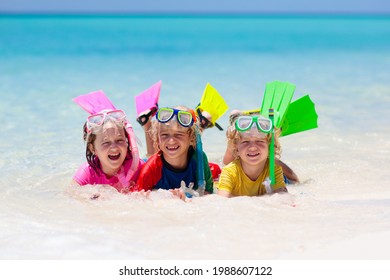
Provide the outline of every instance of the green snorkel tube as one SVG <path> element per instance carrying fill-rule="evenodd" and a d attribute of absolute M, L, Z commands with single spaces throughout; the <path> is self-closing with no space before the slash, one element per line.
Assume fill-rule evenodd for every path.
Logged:
<path fill-rule="evenodd" d="M 206 184 L 204 172 L 204 168 L 203 151 L 201 136 L 201 134 L 198 127 L 196 127 L 196 144 L 197 162 L 197 166 L 198 184 L 198 188 L 197 190 L 200 196 L 204 195 Z"/>
<path fill-rule="evenodd" d="M 267 193 L 272 193 L 273 191 L 273 187 L 275 184 L 275 163 L 274 144 L 274 109 L 270 108 L 269 111 L 269 120 L 270 118 L 272 124 L 271 137 L 271 142 L 269 148 L 269 155 L 270 181 L 270 185 L 268 189 L 267 187 Z"/>

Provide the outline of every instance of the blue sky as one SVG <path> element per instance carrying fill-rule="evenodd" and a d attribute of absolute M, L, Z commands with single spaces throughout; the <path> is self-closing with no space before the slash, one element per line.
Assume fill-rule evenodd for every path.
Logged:
<path fill-rule="evenodd" d="M 309 13 L 313 12 L 318 13 L 379 13 L 390 14 L 390 0 L 0 0 L 0 12 L 54 12 L 58 13 L 65 12 L 85 12 L 130 13 L 134 12 L 138 13 L 171 12 L 175 13 L 184 12 L 189 13 L 204 12 L 208 13 L 221 12 L 229 13 L 238 12 L 243 13 L 247 12 L 256 13 Z"/>

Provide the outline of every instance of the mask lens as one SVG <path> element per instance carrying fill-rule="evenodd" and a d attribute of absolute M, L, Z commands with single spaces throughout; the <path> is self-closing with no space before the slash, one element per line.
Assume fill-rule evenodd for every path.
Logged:
<path fill-rule="evenodd" d="M 111 117 L 112 118 L 117 121 L 121 121 L 125 119 L 126 117 L 125 113 L 124 112 L 120 110 L 115 110 L 117 111 L 113 111 L 107 112 L 107 116 Z"/>
<path fill-rule="evenodd" d="M 250 129 L 253 123 L 253 121 L 252 117 L 240 116 L 236 121 L 236 128 L 240 131 L 244 131 Z"/>
<path fill-rule="evenodd" d="M 121 110 L 113 110 L 115 111 L 110 111 L 89 116 L 87 119 L 87 129 L 90 130 L 94 127 L 95 127 L 99 126 L 103 124 L 107 116 L 115 121 L 123 121 L 127 118 L 126 117 L 125 113 Z"/>
<path fill-rule="evenodd" d="M 190 112 L 182 111 L 178 111 L 178 119 L 181 125 L 186 127 L 191 126 L 193 122 L 193 118 L 191 113 Z"/>
<path fill-rule="evenodd" d="M 174 113 L 173 109 L 167 108 L 162 108 L 158 110 L 157 117 L 158 121 L 163 122 L 168 122 L 172 117 Z"/>
<path fill-rule="evenodd" d="M 271 121 L 268 119 L 258 118 L 257 122 L 260 129 L 261 130 L 264 132 L 269 132 L 271 129 Z"/>
<path fill-rule="evenodd" d="M 104 114 L 97 114 L 95 115 L 89 116 L 87 119 L 88 123 L 96 125 L 101 125 L 103 122 L 104 118 Z"/>

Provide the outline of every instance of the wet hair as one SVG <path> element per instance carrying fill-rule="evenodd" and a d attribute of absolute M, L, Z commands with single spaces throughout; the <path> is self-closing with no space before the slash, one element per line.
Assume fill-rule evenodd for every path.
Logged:
<path fill-rule="evenodd" d="M 94 132 L 87 133 L 87 123 L 85 123 L 83 127 L 83 138 L 86 143 L 86 158 L 89 165 L 93 168 L 96 173 L 100 174 L 102 171 L 100 162 L 98 158 L 93 153 L 90 148 L 91 144 L 93 146 L 95 142 L 97 134 L 102 132 L 100 129 Z M 123 124 L 121 123 L 119 124 L 115 122 L 108 120 L 109 121 L 104 121 L 104 123 L 100 126 L 103 127 L 106 123 L 110 122 L 114 123 L 118 128 L 122 128 L 124 131 L 127 143 L 128 144 L 127 153 L 125 160 L 129 160 L 132 159 L 131 147 L 130 143 L 128 143 L 129 136 Z"/>
<path fill-rule="evenodd" d="M 249 115 L 250 114 L 240 113 L 235 113 L 233 117 L 231 117 L 230 122 L 230 124 L 227 130 L 226 135 L 228 143 L 232 148 L 233 146 L 233 157 L 236 159 L 238 156 L 238 144 L 241 139 L 241 135 L 239 131 L 237 131 L 235 126 L 235 122 L 239 116 Z M 281 147 L 279 139 L 280 133 L 280 129 L 275 128 L 274 139 L 274 146 L 275 158 L 280 158 L 281 152 Z M 271 133 L 268 133 L 266 137 L 265 137 L 269 144 L 271 141 Z M 255 114 L 251 113 L 250 115 L 261 115 L 259 114 Z"/>
<path fill-rule="evenodd" d="M 194 122 L 192 126 L 187 128 L 183 127 L 184 129 L 188 129 L 189 136 L 190 140 L 190 146 L 192 146 L 195 150 L 196 146 L 196 129 L 200 127 L 199 118 L 196 118 L 195 112 L 193 114 L 193 110 L 185 106 L 174 106 L 176 107 L 172 107 L 172 108 L 189 112 L 191 112 L 194 117 L 195 115 L 195 119 Z M 153 143 L 155 150 L 160 151 L 159 144 L 159 130 L 161 126 L 166 124 L 161 123 L 157 120 L 153 119 L 151 128 L 148 131 L 153 141 Z M 181 126 L 178 122 L 177 123 L 178 126 Z"/>

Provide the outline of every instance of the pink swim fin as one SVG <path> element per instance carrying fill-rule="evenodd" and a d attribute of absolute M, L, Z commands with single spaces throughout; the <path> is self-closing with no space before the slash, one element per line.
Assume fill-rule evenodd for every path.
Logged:
<path fill-rule="evenodd" d="M 81 95 L 73 99 L 73 101 L 90 114 L 95 114 L 103 110 L 108 109 L 115 110 L 116 108 L 115 107 L 107 97 L 102 90 L 98 90 L 100 91 L 97 91 L 86 94 Z"/>
<path fill-rule="evenodd" d="M 160 95 L 160 91 L 162 82 L 161 80 L 148 89 L 136 96 L 135 97 L 137 116 L 139 116 L 153 110 L 153 109 L 157 109 Z"/>

